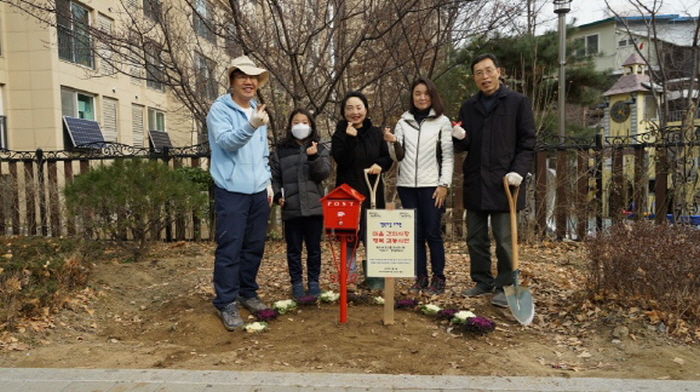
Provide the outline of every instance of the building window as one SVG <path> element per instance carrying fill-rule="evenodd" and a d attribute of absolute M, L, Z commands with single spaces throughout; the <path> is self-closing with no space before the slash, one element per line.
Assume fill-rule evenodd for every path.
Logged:
<path fill-rule="evenodd" d="M 160 21 L 162 13 L 162 5 L 160 0 L 143 0 L 143 8 L 144 16 L 156 22 Z"/>
<path fill-rule="evenodd" d="M 148 122 L 149 130 L 165 132 L 165 113 L 161 111 L 150 108 L 148 110 Z"/>
<path fill-rule="evenodd" d="M 574 39 L 575 53 L 575 57 L 584 57 L 591 56 L 595 55 L 599 53 L 599 34 L 593 34 L 587 36 Z"/>
<path fill-rule="evenodd" d="M 146 44 L 144 56 L 145 57 L 146 79 L 148 87 L 161 91 L 163 90 L 163 81 L 165 77 L 161 60 L 158 55 L 161 51 L 158 45 L 152 42 Z"/>
<path fill-rule="evenodd" d="M 90 120 L 95 120 L 95 111 L 94 96 L 62 87 L 61 92 L 62 115 L 67 116 Z"/>
<path fill-rule="evenodd" d="M 99 66 L 100 73 L 103 75 L 112 75 L 116 73 L 116 70 L 114 66 L 114 51 L 111 49 L 110 45 L 104 42 L 101 42 L 97 44 L 100 59 Z M 109 40 L 113 31 L 113 20 L 101 14 L 99 14 L 97 20 L 98 28 L 105 40 Z"/>
<path fill-rule="evenodd" d="M 56 0 L 58 45 L 59 57 L 64 60 L 89 67 L 93 67 L 94 60 L 92 50 L 92 44 L 90 30 L 89 10 L 83 6 L 75 2 L 67 0 Z"/>
<path fill-rule="evenodd" d="M 2 115 L 0 115 L 0 150 L 8 150 L 7 133 L 7 120 L 6 116 Z"/>
<path fill-rule="evenodd" d="M 132 104 L 132 129 L 133 145 L 134 147 L 143 148 L 144 146 L 144 106 Z"/>
<path fill-rule="evenodd" d="M 624 47 L 631 46 L 635 45 L 635 42 L 633 38 L 631 37 L 627 37 L 629 38 L 623 39 L 618 41 L 618 47 Z"/>
<path fill-rule="evenodd" d="M 196 90 L 198 94 L 210 100 L 216 99 L 218 94 L 216 79 L 214 75 L 216 64 L 214 61 L 199 53 L 195 52 L 195 68 L 197 73 L 195 82 L 196 84 Z"/>
<path fill-rule="evenodd" d="M 215 36 L 213 30 L 212 24 L 213 10 L 211 4 L 208 0 L 195 0 L 195 11 L 193 14 L 193 26 L 197 35 L 211 42 L 215 42 Z"/>

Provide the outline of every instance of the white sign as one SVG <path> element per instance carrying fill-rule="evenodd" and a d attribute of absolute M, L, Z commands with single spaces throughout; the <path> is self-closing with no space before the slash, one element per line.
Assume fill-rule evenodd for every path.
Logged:
<path fill-rule="evenodd" d="M 367 277 L 415 277 L 415 240 L 414 236 L 415 222 L 415 211 L 411 209 L 387 210 L 367 210 L 367 239 L 366 243 L 367 253 Z"/>

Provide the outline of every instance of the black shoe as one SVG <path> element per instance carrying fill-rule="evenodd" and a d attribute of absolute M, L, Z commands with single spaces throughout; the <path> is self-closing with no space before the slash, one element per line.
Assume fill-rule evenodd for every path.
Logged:
<path fill-rule="evenodd" d="M 425 275 L 419 275 L 416 280 L 416 281 L 413 286 L 409 289 L 409 293 L 414 294 L 412 295 L 417 295 L 423 290 L 427 288 L 429 283 L 428 277 Z"/>
<path fill-rule="evenodd" d="M 437 295 L 444 293 L 446 284 L 446 278 L 438 276 L 433 276 L 431 283 L 427 290 L 425 290 L 425 294 L 430 296 Z"/>
<path fill-rule="evenodd" d="M 494 290 L 486 288 L 480 285 L 477 285 L 469 289 L 462 291 L 461 294 L 464 297 L 476 297 L 491 293 Z"/>
<path fill-rule="evenodd" d="M 496 289 L 493 297 L 491 301 L 491 304 L 495 306 L 503 308 L 507 308 L 509 307 L 506 296 L 503 290 L 504 289 Z"/>
<path fill-rule="evenodd" d="M 310 281 L 308 284 L 308 294 L 313 297 L 317 298 L 321 295 L 321 290 L 320 286 L 318 282 Z"/>
<path fill-rule="evenodd" d="M 227 330 L 232 331 L 242 327 L 245 324 L 240 316 L 239 311 L 235 302 L 226 305 L 223 309 L 219 310 L 219 315 L 223 322 L 224 326 Z"/>
<path fill-rule="evenodd" d="M 296 283 L 292 283 L 292 298 L 296 300 L 297 299 L 305 295 L 305 290 L 304 292 L 303 284 L 300 282 Z"/>
<path fill-rule="evenodd" d="M 264 304 L 259 298 L 255 297 L 247 298 L 238 296 L 238 302 L 244 307 L 251 313 L 254 314 L 260 311 L 265 310 L 270 308 Z"/>

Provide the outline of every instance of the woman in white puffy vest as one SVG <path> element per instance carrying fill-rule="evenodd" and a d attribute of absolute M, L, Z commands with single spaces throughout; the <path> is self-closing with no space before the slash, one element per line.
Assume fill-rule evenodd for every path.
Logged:
<path fill-rule="evenodd" d="M 454 160 L 451 122 L 443 113 L 444 105 L 433 82 L 426 78 L 419 78 L 411 85 L 411 96 L 409 100 L 409 110 L 405 112 L 395 126 L 394 135 L 387 131 L 384 138 L 389 144 L 390 157 L 399 162 L 397 189 L 403 208 L 416 210 L 416 230 L 415 234 L 416 248 L 416 281 L 410 290 L 413 294 L 439 295 L 445 291 L 445 253 L 441 230 L 441 216 L 444 211 L 448 189 L 452 181 Z M 432 279 L 428 278 L 426 244 L 430 251 Z"/>

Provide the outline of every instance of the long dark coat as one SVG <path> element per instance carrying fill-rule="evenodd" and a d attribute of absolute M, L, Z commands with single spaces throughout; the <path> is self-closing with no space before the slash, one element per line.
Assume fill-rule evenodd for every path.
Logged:
<path fill-rule="evenodd" d="M 510 172 L 516 172 L 525 179 L 533 161 L 536 138 L 534 117 L 529 99 L 520 93 L 514 92 L 502 85 L 495 93 L 497 97 L 491 112 L 487 114 L 481 100 L 481 91 L 463 103 L 458 117 L 468 136 L 463 140 L 452 139 L 455 143 L 455 152 L 467 151 L 463 164 L 464 181 L 463 186 L 464 208 L 473 210 L 505 212 L 509 210 L 503 184 L 503 177 Z M 525 188 L 521 185 L 517 206 L 518 210 L 525 208 Z"/>
<path fill-rule="evenodd" d="M 355 137 L 346 135 L 348 122 L 344 120 L 339 121 L 332 138 L 331 154 L 337 166 L 336 186 L 346 183 L 366 197 L 363 206 L 363 211 L 370 206 L 370 196 L 369 189 L 364 176 L 364 169 L 371 167 L 375 163 L 382 167 L 384 174 L 391 168 L 392 163 L 387 144 L 384 140 L 382 130 L 372 124 L 367 118 Z M 384 184 L 381 179 L 377 188 L 376 203 L 376 208 L 381 209 L 385 207 L 384 192 Z M 370 175 L 370 181 L 374 183 L 376 176 Z"/>
<path fill-rule="evenodd" d="M 325 194 L 322 183 L 330 175 L 331 169 L 328 147 L 321 143 L 317 145 L 318 153 L 309 157 L 306 152 L 308 145 L 300 145 L 293 142 L 279 145 L 271 155 L 270 163 L 272 175 L 272 183 L 275 203 L 282 197 L 281 188 L 284 188 L 285 205 L 282 209 L 282 219 L 287 220 L 300 217 L 319 216 L 323 214 L 320 198 Z"/>

